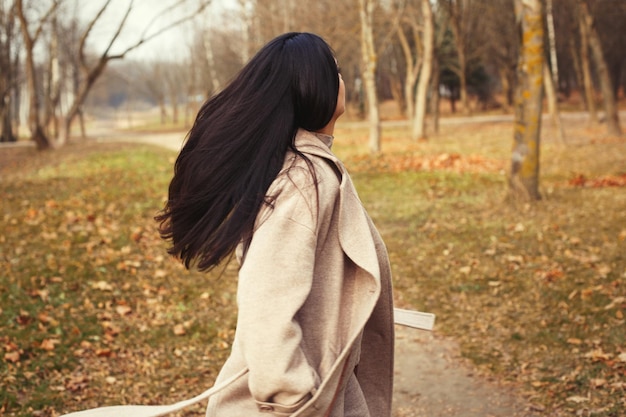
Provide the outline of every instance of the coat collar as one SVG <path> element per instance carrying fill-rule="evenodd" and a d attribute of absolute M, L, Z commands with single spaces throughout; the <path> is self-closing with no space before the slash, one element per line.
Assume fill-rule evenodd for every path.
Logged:
<path fill-rule="evenodd" d="M 365 211 L 347 171 L 342 162 L 331 152 L 332 136 L 316 134 L 299 128 L 294 142 L 297 149 L 305 154 L 314 155 L 326 159 L 336 167 L 340 177 L 339 237 L 342 248 L 352 261 L 371 275 L 380 289 L 380 268 L 369 218 Z"/>

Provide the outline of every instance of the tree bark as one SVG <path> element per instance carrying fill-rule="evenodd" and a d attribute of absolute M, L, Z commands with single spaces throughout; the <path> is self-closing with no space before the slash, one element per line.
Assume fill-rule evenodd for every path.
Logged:
<path fill-rule="evenodd" d="M 530 201 L 540 200 L 541 196 L 539 192 L 539 166 L 540 134 L 542 110 L 544 54 L 543 35 L 543 17 L 541 0 L 516 0 L 516 8 L 517 20 L 521 27 L 521 46 L 518 67 L 518 84 L 516 92 L 516 107 L 513 150 L 510 180 L 509 182 L 511 195 L 515 200 Z"/>
<path fill-rule="evenodd" d="M 425 128 L 425 118 L 426 114 L 428 90 L 432 73 L 432 69 L 434 56 L 434 23 L 430 0 L 421 0 L 422 15 L 423 21 L 423 30 L 422 39 L 424 56 L 419 78 L 416 95 L 415 112 L 415 117 L 413 121 L 412 132 L 411 136 L 413 140 L 425 139 L 426 135 Z"/>
<path fill-rule="evenodd" d="M 11 57 L 14 44 L 14 24 L 13 7 L 6 9 L 4 3 L 0 2 L 0 29 L 3 33 L 0 33 L 0 142 L 16 142 L 17 138 L 13 131 L 12 124 L 12 114 L 13 106 L 12 99 L 17 83 L 15 79 L 16 72 L 13 67 Z"/>
<path fill-rule="evenodd" d="M 579 8 L 588 38 L 589 45 L 594 61 L 598 76 L 604 104 L 605 117 L 609 134 L 618 136 L 622 133 L 619 121 L 618 109 L 614 93 L 613 85 L 604 54 L 600 39 L 596 29 L 594 20 L 591 14 L 586 0 L 579 0 Z"/>
<path fill-rule="evenodd" d="M 438 133 L 439 131 L 439 119 L 440 113 L 439 109 L 440 103 L 440 99 L 439 88 L 440 78 L 439 61 L 435 55 L 433 62 L 433 70 L 431 84 L 431 89 L 432 93 L 431 100 L 431 115 L 433 127 L 433 132 Z"/>
<path fill-rule="evenodd" d="M 582 13 L 579 13 L 579 26 L 581 43 L 580 48 L 580 52 L 581 70 L 583 78 L 584 93 L 584 97 L 591 124 L 598 124 L 598 119 L 595 98 L 595 91 L 591 74 L 591 66 L 589 56 L 589 31 L 585 20 Z"/>
<path fill-rule="evenodd" d="M 362 74 L 367 98 L 367 110 L 368 114 L 370 131 L 369 136 L 369 148 L 372 153 L 379 153 L 381 150 L 381 127 L 378 103 L 376 80 L 377 57 L 375 48 L 373 32 L 373 18 L 375 2 L 372 0 L 359 0 L 360 9 L 361 35 Z"/>

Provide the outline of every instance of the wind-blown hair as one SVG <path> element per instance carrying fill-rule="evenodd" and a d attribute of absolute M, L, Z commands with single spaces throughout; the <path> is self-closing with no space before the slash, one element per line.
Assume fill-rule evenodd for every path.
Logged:
<path fill-rule="evenodd" d="M 257 53 L 226 88 L 203 104 L 175 163 L 173 178 L 169 186 L 169 196 L 164 208 L 155 218 L 159 223 L 161 237 L 173 243 L 167 252 L 179 257 L 188 269 L 193 262 L 201 270 L 209 270 L 217 265 L 232 252 L 240 241 L 251 239 L 257 213 L 263 204 L 272 204 L 266 197 L 267 190 L 281 169 L 288 149 L 306 159 L 294 146 L 294 139 L 298 128 L 314 131 L 320 130 L 330 122 L 335 113 L 339 88 L 338 68 L 333 51 L 321 37 L 308 33 L 286 33 L 272 40 Z"/>

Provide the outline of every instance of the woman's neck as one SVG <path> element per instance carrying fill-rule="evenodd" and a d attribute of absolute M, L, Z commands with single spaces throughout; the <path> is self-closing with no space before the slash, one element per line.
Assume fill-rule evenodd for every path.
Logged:
<path fill-rule="evenodd" d="M 316 133 L 319 133 L 331 136 L 333 136 L 336 119 L 333 119 L 325 126 L 321 129 L 316 131 Z"/>

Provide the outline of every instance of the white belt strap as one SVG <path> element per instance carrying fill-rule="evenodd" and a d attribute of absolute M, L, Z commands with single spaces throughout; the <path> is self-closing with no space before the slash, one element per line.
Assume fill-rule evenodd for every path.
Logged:
<path fill-rule="evenodd" d="M 211 396 L 221 391 L 246 374 L 248 369 L 243 370 L 217 385 L 192 398 L 168 405 L 123 405 L 102 407 L 80 411 L 62 415 L 61 417 L 157 417 L 166 415 L 182 409 L 207 399 Z M 424 330 L 432 330 L 434 325 L 435 315 L 430 313 L 425 313 L 417 311 L 394 308 L 394 323 Z"/>
<path fill-rule="evenodd" d="M 204 400 L 224 389 L 247 373 L 249 369 L 244 369 L 218 385 L 214 386 L 200 394 L 192 398 L 168 405 L 126 405 L 112 406 L 90 409 L 71 413 L 60 416 L 63 417 L 157 417 L 166 415 L 175 412 Z"/>

